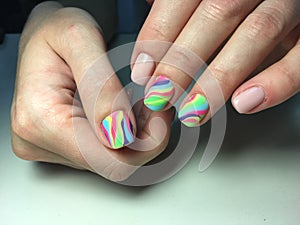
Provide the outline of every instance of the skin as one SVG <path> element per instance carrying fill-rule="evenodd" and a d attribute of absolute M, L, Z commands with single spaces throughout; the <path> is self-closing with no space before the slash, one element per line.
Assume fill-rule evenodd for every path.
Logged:
<path fill-rule="evenodd" d="M 126 179 L 140 166 L 149 161 L 162 152 L 167 144 L 170 132 L 170 125 L 174 113 L 173 109 L 163 112 L 152 112 L 138 103 L 132 111 L 128 98 L 118 78 L 115 74 L 106 55 L 105 43 L 99 26 L 87 12 L 76 8 L 64 8 L 56 2 L 46 2 L 37 6 L 32 12 L 21 36 L 14 96 L 11 109 L 11 133 L 13 150 L 17 156 L 25 160 L 40 161 L 60 164 L 83 170 L 89 170 L 111 180 L 117 181 Z M 133 124 L 136 135 L 136 141 L 129 146 L 117 150 L 111 149 L 105 138 L 99 129 L 100 122 L 108 115 L 115 110 L 123 110 L 127 112 Z M 152 124 L 151 119 L 164 121 L 163 126 Z M 75 95 L 78 88 L 81 102 Z M 97 69 L 98 73 L 92 73 L 90 68 Z M 92 79 L 85 79 L 84 75 L 88 75 Z M 160 134 L 164 129 L 164 136 Z"/>
<path fill-rule="evenodd" d="M 205 123 L 231 96 L 234 107 L 240 112 L 248 114 L 255 113 L 279 104 L 285 101 L 300 91 L 300 66 L 299 62 L 300 54 L 300 1 L 296 0 L 255 0 L 251 1 L 245 0 L 196 0 L 192 1 L 188 0 L 178 1 L 174 0 L 154 1 L 149 0 L 148 3 L 152 4 L 151 10 L 139 34 L 132 56 L 132 68 L 139 53 L 145 53 L 151 56 L 155 62 L 155 67 L 144 84 L 148 89 L 153 80 L 153 76 L 164 75 L 184 90 L 188 87 L 195 72 L 186 73 L 182 68 L 178 69 L 175 65 L 188 65 L 187 68 L 197 68 L 201 66 L 199 61 L 193 59 L 191 52 L 207 63 L 208 67 L 188 94 L 200 93 L 205 95 L 210 105 L 210 112 L 201 123 Z M 251 87 L 261 87 L 265 94 L 261 103 L 247 111 L 240 110 L 235 103 L 236 97 Z M 138 44 L 150 40 L 158 43 L 162 41 L 173 43 L 167 48 L 157 51 L 151 45 L 143 44 Z M 176 88 L 176 93 L 170 103 L 176 102 L 182 93 Z M 221 89 L 221 95 L 217 97 L 215 93 L 216 88 Z M 170 108 L 171 104 L 166 109 Z"/>

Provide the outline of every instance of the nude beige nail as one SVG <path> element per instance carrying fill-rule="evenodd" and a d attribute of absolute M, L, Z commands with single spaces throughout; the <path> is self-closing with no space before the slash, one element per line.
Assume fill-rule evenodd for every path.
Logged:
<path fill-rule="evenodd" d="M 246 113 L 253 109 L 259 105 L 264 101 L 265 97 L 265 93 L 262 87 L 256 86 L 248 89 L 239 94 L 233 99 L 232 103 L 235 109 L 240 113 Z"/>

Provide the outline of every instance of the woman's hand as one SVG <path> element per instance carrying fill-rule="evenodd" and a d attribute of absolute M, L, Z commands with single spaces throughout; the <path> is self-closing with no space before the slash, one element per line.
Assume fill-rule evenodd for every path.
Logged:
<path fill-rule="evenodd" d="M 64 8 L 56 2 L 47 2 L 39 5 L 32 12 L 23 31 L 20 42 L 17 75 L 15 87 L 15 92 L 11 109 L 12 146 L 16 155 L 23 159 L 61 164 L 80 169 L 90 170 L 112 180 L 124 180 L 140 166 L 158 155 L 165 147 L 168 141 L 173 110 L 160 113 L 153 113 L 145 108 L 141 110 L 134 112 L 119 80 L 112 68 L 106 55 L 105 43 L 99 27 L 92 17 L 85 11 L 74 8 Z M 151 121 L 154 117 L 162 120 L 165 124 L 153 125 Z M 78 89 L 80 99 L 77 94 Z"/>
<path fill-rule="evenodd" d="M 140 32 L 132 57 L 132 80 L 141 85 L 147 85 L 145 103 L 150 109 L 158 111 L 169 108 L 171 103 L 176 102 L 184 90 L 190 85 L 192 78 L 205 62 L 210 62 L 208 67 L 197 81 L 182 104 L 179 113 L 179 117 L 184 124 L 191 127 L 200 125 L 206 121 L 232 96 L 232 104 L 238 112 L 249 114 L 257 112 L 276 105 L 288 99 L 300 90 L 300 66 L 299 62 L 300 54 L 300 0 L 294 0 L 202 0 L 166 0 L 164 1 L 148 1 L 153 3 L 151 11 Z M 156 47 L 163 46 L 165 42 L 173 43 L 167 47 Z M 250 79 L 246 80 L 250 75 L 255 75 Z M 217 95 L 216 89 L 221 89 Z"/>

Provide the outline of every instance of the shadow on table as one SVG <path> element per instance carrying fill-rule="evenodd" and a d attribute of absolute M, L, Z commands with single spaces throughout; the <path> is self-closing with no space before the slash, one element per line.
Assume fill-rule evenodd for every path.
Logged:
<path fill-rule="evenodd" d="M 280 105 L 262 112 L 251 115 L 239 115 L 231 106 L 227 107 L 228 113 L 227 129 L 221 152 L 223 155 L 232 157 L 242 151 L 253 147 L 253 148 L 258 147 L 266 151 L 271 151 L 275 149 L 284 149 L 285 151 L 300 150 L 300 95 L 299 95 Z"/>

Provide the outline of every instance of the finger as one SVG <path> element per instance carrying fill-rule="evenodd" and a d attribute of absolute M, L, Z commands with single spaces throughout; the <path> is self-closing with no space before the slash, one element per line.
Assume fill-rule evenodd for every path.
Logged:
<path fill-rule="evenodd" d="M 135 129 L 135 119 L 131 110 L 131 106 L 126 94 L 119 80 L 113 70 L 106 55 L 105 43 L 98 26 L 94 20 L 85 12 L 78 9 L 66 8 L 57 12 L 52 22 L 56 26 L 50 26 L 45 37 L 51 48 L 61 57 L 66 61 L 72 71 L 76 83 L 78 87 L 80 97 L 87 116 L 98 136 L 106 146 L 116 149 L 126 146 L 134 141 Z M 60 21 L 59 18 L 69 18 Z"/>
<path fill-rule="evenodd" d="M 204 95 L 209 103 L 210 112 L 208 116 L 203 117 L 201 123 L 206 122 L 223 104 L 221 99 L 227 100 L 240 83 L 247 78 L 280 41 L 284 39 L 289 33 L 299 22 L 298 12 L 300 3 L 297 1 L 264 1 L 248 16 L 235 32 L 222 50 L 212 62 L 204 73 L 199 79 L 189 94 L 191 95 L 196 93 Z M 220 96 L 216 96 L 215 89 L 220 88 L 222 92 Z M 195 126 L 201 125 L 196 123 Z"/>
<path fill-rule="evenodd" d="M 117 151 L 111 152 L 117 159 L 130 165 L 140 166 L 146 163 L 157 156 L 164 150 L 168 143 L 170 135 L 171 129 L 171 124 L 173 120 L 175 112 L 173 108 L 163 112 L 152 112 L 148 109 L 143 109 L 149 113 L 145 122 L 144 127 L 139 130 L 136 141 L 130 145 L 128 147 L 124 152 Z"/>
<path fill-rule="evenodd" d="M 90 125 L 86 119 L 79 117 L 74 117 L 73 122 L 74 127 L 73 132 L 74 142 L 77 142 L 77 149 L 95 172 L 104 177 L 110 180 L 117 181 L 121 181 L 127 178 L 142 165 L 150 160 L 162 152 L 168 141 L 170 131 L 170 127 L 162 142 L 151 151 L 138 151 L 132 150 L 128 147 L 124 147 L 121 151 L 114 151 L 106 148 L 99 141 L 92 130 Z M 158 133 L 158 130 L 154 127 L 149 128 L 151 118 L 158 117 L 165 121 L 168 126 L 169 127 L 171 122 L 170 117 L 170 111 L 152 113 L 149 119 L 149 123 L 146 124 L 144 131 L 139 131 L 139 137 L 144 138 L 148 141 L 152 141 L 148 136 L 149 131 L 148 128 L 151 129 L 150 134 Z"/>
<path fill-rule="evenodd" d="M 132 150 L 126 147 L 121 151 L 115 151 L 108 149 L 100 143 L 97 137 L 91 128 L 91 126 L 87 119 L 77 115 L 73 119 L 70 118 L 72 125 L 71 127 L 64 126 L 64 130 L 58 138 L 57 136 L 55 143 L 61 143 L 53 146 L 54 150 L 47 151 L 20 138 L 13 136 L 13 148 L 17 156 L 26 160 L 41 161 L 60 164 L 81 169 L 87 169 L 100 175 L 110 180 L 117 181 L 123 180 L 130 176 L 135 170 L 161 153 L 167 145 L 170 133 L 170 125 L 174 116 L 174 111 L 171 110 L 163 112 L 151 112 L 149 111 L 144 127 L 139 130 L 139 137 L 143 142 L 145 147 L 153 146 L 152 150 L 147 152 Z M 166 125 L 167 130 L 164 137 L 160 139 L 162 126 L 157 126 L 156 118 L 160 118 Z M 67 159 L 53 152 L 66 155 Z"/>
<path fill-rule="evenodd" d="M 138 84 L 145 85 L 149 79 L 155 67 L 155 62 L 160 61 L 170 45 L 168 43 L 173 42 L 184 26 L 193 12 L 199 4 L 200 0 L 189 1 L 189 0 L 178 1 L 174 0 L 167 0 L 165 1 L 154 1 L 152 8 L 140 32 L 135 45 L 131 59 L 132 69 L 131 79 Z M 164 44 L 158 47 L 156 42 L 164 42 Z M 150 42 L 146 41 L 150 40 Z"/>
<path fill-rule="evenodd" d="M 245 0 L 226 2 L 228 1 L 216 0 L 208 0 L 206 1 L 202 1 L 181 32 L 178 36 L 173 45 L 169 49 L 158 65 L 146 89 L 150 93 L 146 93 L 145 103 L 150 109 L 159 110 L 163 109 L 167 105 L 167 100 L 174 104 L 182 94 L 182 93 L 179 89 L 183 91 L 187 89 L 195 75 L 214 52 L 222 43 L 234 30 L 249 12 L 250 13 L 261 0 L 249 1 Z M 159 102 L 153 100 L 153 94 L 147 95 L 152 92 L 151 85 L 156 85 L 154 80 L 160 75 L 164 75 L 166 79 L 171 80 L 170 84 L 174 90 L 168 98 L 165 98 L 166 93 L 163 91 L 158 93 L 157 88 L 161 89 L 160 85 L 159 87 L 153 89 L 157 92 L 154 99 L 161 99 L 161 106 L 158 108 L 153 107 L 153 104 L 157 105 Z M 147 99 L 148 95 L 151 99 Z M 174 87 L 179 85 L 179 88 Z"/>
<path fill-rule="evenodd" d="M 87 167 L 83 167 L 74 163 L 71 161 L 59 155 L 47 150 L 41 148 L 27 141 L 19 136 L 14 132 L 12 130 L 11 134 L 11 138 L 12 148 L 15 154 L 15 155 L 24 160 L 35 161 L 59 164 L 82 170 L 87 169 L 89 168 Z"/>
<path fill-rule="evenodd" d="M 251 76 L 253 76 L 261 72 L 273 64 L 277 62 L 281 59 L 293 48 L 294 48 L 297 43 L 299 39 L 300 31 L 300 25 L 299 25 L 291 31 L 272 51 L 256 69 L 252 72 Z"/>
<path fill-rule="evenodd" d="M 286 100 L 295 94 L 300 91 L 300 68 L 299 64 L 300 50 L 300 41 L 283 59 L 282 59 L 256 76 L 245 83 L 237 89 L 233 95 L 232 99 L 232 103 L 236 110 L 240 113 L 251 114 L 271 107 L 279 104 Z"/>
<path fill-rule="evenodd" d="M 84 113 L 81 107 L 72 106 L 73 99 L 63 98 L 62 97 L 63 103 L 57 102 L 56 96 L 50 93 L 48 97 L 50 97 L 50 102 L 54 101 L 57 105 L 50 104 L 51 112 L 48 110 L 47 96 L 44 100 L 42 97 L 43 106 L 47 108 L 45 111 L 40 105 L 42 103 L 34 100 L 37 105 L 37 108 L 32 107 L 32 104 L 18 100 L 17 96 L 12 104 L 11 113 L 11 126 L 12 146 L 16 155 L 22 159 L 34 161 L 43 161 L 53 163 L 57 163 L 65 165 L 70 165 L 75 168 L 92 170 L 83 158 L 77 148 L 76 141 L 74 137 L 72 122 L 72 115 L 79 117 L 84 118 Z M 24 100 L 28 100 L 26 92 L 26 87 L 25 90 L 20 90 Z M 39 116 L 32 114 L 28 110 L 36 112 Z M 37 88 L 36 92 L 39 96 L 41 92 Z M 36 120 L 40 120 L 39 124 L 37 124 Z M 48 121 L 45 123 L 40 121 Z M 24 78 L 24 75 L 19 78 Z"/>
<path fill-rule="evenodd" d="M 143 101 L 140 101 L 135 104 L 134 109 L 135 114 L 137 119 L 137 124 L 138 132 L 137 139 L 136 137 L 135 142 L 130 145 L 129 144 L 129 148 L 136 151 L 152 151 L 157 148 L 161 146 L 164 141 L 168 140 L 169 132 L 170 128 L 169 123 L 174 119 L 175 109 L 173 108 L 166 113 L 170 116 L 167 118 L 165 118 L 165 114 L 154 113 L 146 107 L 143 103 Z"/>

